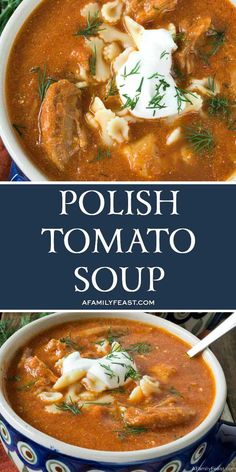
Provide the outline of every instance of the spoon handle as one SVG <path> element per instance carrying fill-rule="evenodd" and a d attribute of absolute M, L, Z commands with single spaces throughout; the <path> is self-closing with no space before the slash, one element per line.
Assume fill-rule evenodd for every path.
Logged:
<path fill-rule="evenodd" d="M 195 356 L 201 352 L 206 348 L 212 343 L 218 339 L 232 329 L 236 327 L 236 312 L 235 312 L 208 335 L 203 339 L 200 341 L 188 351 L 187 352 L 188 356 L 191 358 Z"/>

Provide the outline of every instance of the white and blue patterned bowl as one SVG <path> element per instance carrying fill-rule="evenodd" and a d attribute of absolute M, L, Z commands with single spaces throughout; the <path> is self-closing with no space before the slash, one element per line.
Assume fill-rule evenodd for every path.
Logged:
<path fill-rule="evenodd" d="M 0 350 L 0 435 L 2 443 L 6 451 L 17 467 L 20 472 L 159 472 L 188 472 L 201 469 L 205 470 L 223 468 L 232 460 L 236 453 L 236 426 L 224 423 L 220 421 L 226 398 L 226 387 L 225 378 L 221 367 L 214 355 L 208 349 L 204 354 L 204 358 L 211 368 L 216 382 L 216 395 L 214 403 L 208 416 L 196 429 L 185 436 L 169 444 L 151 449 L 125 452 L 111 452 L 95 451 L 66 444 L 38 431 L 19 418 L 10 406 L 4 392 L 4 382 L 7 366 L 18 349 L 25 345 L 33 336 L 54 326 L 67 321 L 77 320 L 88 316 L 93 317 L 133 319 L 149 323 L 155 326 L 164 328 L 192 345 L 197 342 L 197 338 L 181 327 L 166 320 L 149 314 L 137 312 L 122 313 L 118 312 L 96 314 L 92 313 L 59 313 L 35 322 L 25 327 L 10 338 Z"/>

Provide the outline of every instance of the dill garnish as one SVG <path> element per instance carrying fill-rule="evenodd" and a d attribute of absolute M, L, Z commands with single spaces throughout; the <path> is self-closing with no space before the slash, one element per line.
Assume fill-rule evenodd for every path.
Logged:
<path fill-rule="evenodd" d="M 167 51 L 165 50 L 161 53 L 160 58 L 161 59 L 163 59 L 164 57 L 168 58 L 166 57 L 170 55 L 171 54 Z"/>
<path fill-rule="evenodd" d="M 142 375 L 131 366 L 130 365 L 125 375 L 125 381 L 130 378 L 130 379 L 135 380 L 140 380 L 142 377 Z"/>
<path fill-rule="evenodd" d="M 182 109 L 182 104 L 185 103 L 193 104 L 189 96 L 196 98 L 196 95 L 193 93 L 186 90 L 184 90 L 178 87 L 175 87 L 176 93 L 175 98 L 177 98 L 177 101 L 178 113 L 180 113 Z"/>
<path fill-rule="evenodd" d="M 1 0 L 0 5 L 0 11 L 1 9 L 0 16 L 0 34 L 2 33 L 7 23 L 12 15 L 16 9 L 20 4 L 22 0 Z"/>
<path fill-rule="evenodd" d="M 86 38 L 90 38 L 92 36 L 96 36 L 99 32 L 104 30 L 104 27 L 102 30 L 100 27 L 103 23 L 103 22 L 99 17 L 99 12 L 97 12 L 92 16 L 91 17 L 90 12 L 87 18 L 87 24 L 85 28 L 80 30 L 74 34 L 76 35 L 74 36 L 82 36 Z"/>
<path fill-rule="evenodd" d="M 29 390 L 35 385 L 36 381 L 31 381 L 17 388 L 18 391 L 27 391 Z"/>
<path fill-rule="evenodd" d="M 92 405 L 105 406 L 109 406 L 113 403 L 112 402 L 108 402 L 92 401 L 86 401 L 82 404 L 85 405 Z"/>
<path fill-rule="evenodd" d="M 230 112 L 229 107 L 230 109 L 230 104 L 229 100 L 226 97 L 218 95 L 217 96 L 210 98 L 207 103 L 208 107 L 208 113 L 215 116 L 218 115 L 228 116 Z"/>
<path fill-rule="evenodd" d="M 49 76 L 47 76 L 47 66 L 45 63 L 43 71 L 40 67 L 35 67 L 31 69 L 32 74 L 33 73 L 37 73 L 38 77 L 38 91 L 40 98 L 40 99 L 42 103 L 44 99 L 47 92 L 49 88 L 52 84 L 57 82 L 57 80 Z"/>
<path fill-rule="evenodd" d="M 108 334 L 107 338 L 109 343 L 111 344 L 115 341 L 116 341 L 122 337 L 128 335 L 129 333 L 128 329 L 124 331 L 116 331 L 111 329 L 113 328 L 109 328 Z"/>
<path fill-rule="evenodd" d="M 185 32 L 179 32 L 175 34 L 174 33 L 174 38 L 173 38 L 175 42 L 181 42 L 185 41 L 186 37 L 186 36 Z"/>
<path fill-rule="evenodd" d="M 20 136 L 22 137 L 23 135 L 23 131 L 21 131 L 27 128 L 23 125 L 21 125 L 13 123 L 12 125 L 15 130 L 19 135 Z"/>
<path fill-rule="evenodd" d="M 112 379 L 113 378 L 116 376 L 115 372 L 113 371 L 109 365 L 104 365 L 106 364 L 99 363 L 100 366 L 105 370 L 105 374 L 110 378 Z"/>
<path fill-rule="evenodd" d="M 155 86 L 156 90 L 155 93 L 151 100 L 149 102 L 147 107 L 145 108 L 149 109 L 153 109 L 153 116 L 155 116 L 157 108 L 158 110 L 166 108 L 166 106 L 162 101 L 166 95 L 162 93 L 165 92 L 168 87 L 169 89 L 170 85 L 164 80 L 166 79 L 160 79 L 159 84 Z"/>
<path fill-rule="evenodd" d="M 228 122 L 228 127 L 227 125 L 228 130 L 232 131 L 236 131 L 236 119 L 234 119 L 230 118 Z"/>
<path fill-rule="evenodd" d="M 81 348 L 76 342 L 72 340 L 72 339 L 70 334 L 69 336 L 61 338 L 60 341 L 61 343 L 65 344 L 67 348 L 70 348 L 80 352 Z"/>
<path fill-rule="evenodd" d="M 193 149 L 196 153 L 202 153 L 206 151 L 211 151 L 214 147 L 215 145 L 213 136 L 211 132 L 207 129 L 200 125 L 199 126 L 187 128 L 186 131 L 186 138 L 189 143 Z"/>
<path fill-rule="evenodd" d="M 127 71 L 126 66 L 124 70 L 124 74 L 121 76 L 125 79 L 130 76 L 132 75 L 136 75 L 140 73 L 140 69 L 141 61 L 138 61 L 137 63 L 129 73 L 127 73 Z"/>
<path fill-rule="evenodd" d="M 108 97 L 112 96 L 116 96 L 118 93 L 118 89 L 116 85 L 115 79 L 113 76 L 108 83 L 108 89 L 107 94 L 105 98 L 107 100 Z"/>
<path fill-rule="evenodd" d="M 138 427 L 126 426 L 124 430 L 118 430 L 114 431 L 118 434 L 119 439 L 122 440 L 126 438 L 127 436 L 132 435 L 138 435 L 144 433 L 148 431 L 148 429 L 144 427 Z"/>
<path fill-rule="evenodd" d="M 140 84 L 137 90 L 136 91 L 137 93 L 141 93 L 142 91 L 143 83 L 144 81 L 144 77 L 142 77 Z"/>
<path fill-rule="evenodd" d="M 74 415 L 76 416 L 83 413 L 82 412 L 83 405 L 79 406 L 76 402 L 72 401 L 71 397 L 68 399 L 71 401 L 67 402 L 63 402 L 56 406 L 57 409 L 61 411 L 66 411 L 70 412 Z"/>
<path fill-rule="evenodd" d="M 143 342 L 142 342 L 131 345 L 128 349 L 127 347 L 126 351 L 129 352 L 139 354 L 144 354 L 148 353 L 152 351 L 152 347 L 151 344 Z"/>
<path fill-rule="evenodd" d="M 208 89 L 214 94 L 216 89 L 215 78 L 216 77 L 209 77 L 208 80 Z"/>
<path fill-rule="evenodd" d="M 156 79 L 160 78 L 164 78 L 164 75 L 160 74 L 156 72 L 157 73 L 155 73 L 151 76 L 147 78 L 150 79 L 156 78 Z"/>
<path fill-rule="evenodd" d="M 171 393 L 173 395 L 181 397 L 183 397 L 183 395 L 173 386 L 172 386 L 168 389 L 169 393 Z"/>
<path fill-rule="evenodd" d="M 89 69 L 92 76 L 94 76 L 96 73 L 97 56 L 97 52 L 95 44 L 94 47 L 93 52 L 89 59 Z"/>
<path fill-rule="evenodd" d="M 126 94 L 122 95 L 126 100 L 125 104 L 123 105 L 121 109 L 130 108 L 132 110 L 134 110 L 135 109 L 140 98 L 140 94 L 136 95 L 134 98 L 130 97 Z"/>
<path fill-rule="evenodd" d="M 119 388 L 110 389 L 109 392 L 111 394 L 122 394 L 126 393 L 126 390 L 122 387 L 117 387 Z"/>
<path fill-rule="evenodd" d="M 95 162 L 103 160 L 109 158 L 107 159 L 111 158 L 111 151 L 108 149 L 103 149 L 99 147 L 97 151 L 97 153 L 95 157 L 89 162 Z"/>
<path fill-rule="evenodd" d="M 205 52 L 200 52 L 200 57 L 207 63 L 209 63 L 209 59 L 216 55 L 221 47 L 225 44 L 226 34 L 225 30 L 219 31 L 213 28 L 211 28 L 207 31 L 206 35 L 210 42 L 209 46 L 209 50 Z"/>
<path fill-rule="evenodd" d="M 10 376 L 5 379 L 9 382 L 17 382 L 21 380 L 21 377 L 19 376 Z"/>

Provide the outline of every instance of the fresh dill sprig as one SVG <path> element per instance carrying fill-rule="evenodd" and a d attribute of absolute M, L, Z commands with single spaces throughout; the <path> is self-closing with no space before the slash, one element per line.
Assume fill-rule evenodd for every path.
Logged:
<path fill-rule="evenodd" d="M 209 63 L 209 59 L 210 59 L 217 54 L 220 48 L 224 45 L 226 37 L 226 33 L 225 30 L 218 31 L 213 28 L 209 28 L 206 34 L 207 38 L 209 38 L 210 43 L 209 47 L 211 48 L 208 51 L 199 53 L 201 58 L 207 63 Z"/>
<path fill-rule="evenodd" d="M 219 95 L 217 95 L 217 96 L 209 98 L 208 103 L 207 101 L 208 109 L 208 113 L 211 115 L 215 116 L 217 115 L 221 115 L 225 117 L 229 115 L 230 111 L 230 104 L 229 99 L 223 96 Z"/>
<path fill-rule="evenodd" d="M 157 108 L 158 109 L 160 110 L 166 108 L 166 105 L 161 101 L 164 99 L 165 95 L 163 92 L 167 92 L 166 91 L 168 87 L 169 89 L 170 85 L 165 79 L 161 78 L 155 88 L 155 93 L 154 95 L 149 102 L 147 107 L 145 108 L 149 109 L 153 109 L 153 116 L 155 116 Z"/>
<path fill-rule="evenodd" d="M 20 4 L 22 0 L 1 0 L 0 5 L 0 36 L 3 31 L 7 23 L 12 15 L 16 9 Z"/>
<path fill-rule="evenodd" d="M 109 343 L 110 344 L 111 344 L 115 341 L 119 340 L 120 338 L 125 336 L 128 335 L 129 332 L 128 329 L 123 331 L 118 331 L 114 330 L 110 327 L 108 331 L 107 339 Z"/>
<path fill-rule="evenodd" d="M 96 36 L 99 32 L 104 30 L 104 28 L 102 29 L 100 28 L 103 23 L 103 22 L 99 17 L 99 12 L 96 12 L 92 17 L 90 13 L 89 12 L 87 19 L 87 23 L 86 27 L 80 30 L 75 33 L 75 36 L 82 36 L 86 38 L 90 38 L 92 36 Z"/>
<path fill-rule="evenodd" d="M 208 89 L 214 94 L 216 90 L 215 77 L 209 77 L 208 80 Z"/>
<path fill-rule="evenodd" d="M 31 381 L 17 388 L 17 391 L 27 391 L 29 390 L 35 385 L 36 381 Z"/>
<path fill-rule="evenodd" d="M 183 396 L 180 391 L 179 391 L 173 386 L 171 386 L 168 390 L 169 393 L 176 396 L 183 397 Z"/>
<path fill-rule="evenodd" d="M 211 151 L 214 147 L 215 145 L 214 138 L 211 132 L 207 129 L 200 125 L 199 126 L 191 127 L 186 129 L 186 138 L 189 143 L 195 152 L 200 154 L 205 152 L 206 151 Z"/>
<path fill-rule="evenodd" d="M 160 78 L 164 78 L 164 75 L 160 74 L 156 72 L 157 73 L 155 73 L 149 77 L 148 78 L 149 80 L 154 78 L 159 79 Z"/>
<path fill-rule="evenodd" d="M 167 51 L 165 50 L 161 53 L 160 58 L 161 59 L 163 59 L 164 57 L 168 58 L 166 57 L 170 55 L 171 54 Z"/>
<path fill-rule="evenodd" d="M 17 376 L 12 375 L 14 376 L 9 376 L 5 379 L 9 382 L 19 382 L 21 379 L 21 377 L 16 375 Z"/>
<path fill-rule="evenodd" d="M 47 92 L 49 88 L 52 84 L 57 82 L 57 80 L 49 76 L 47 76 L 47 66 L 45 63 L 43 71 L 40 67 L 35 67 L 31 69 L 32 74 L 33 73 L 37 73 L 38 77 L 38 92 L 40 97 L 40 101 L 43 102 L 44 99 Z"/>
<path fill-rule="evenodd" d="M 144 427 L 138 427 L 126 426 L 124 430 L 118 430 L 114 431 L 118 434 L 119 439 L 122 440 L 126 438 L 127 436 L 132 435 L 139 435 L 148 431 L 148 429 Z"/>
<path fill-rule="evenodd" d="M 130 352 L 134 354 L 146 354 L 151 352 L 152 351 L 152 347 L 150 343 L 142 342 L 138 343 L 136 343 L 132 345 L 131 345 L 125 350 L 128 352 Z"/>
<path fill-rule="evenodd" d="M 126 390 L 122 387 L 116 387 L 118 388 L 110 389 L 109 392 L 111 394 L 122 394 L 126 393 Z"/>
<path fill-rule="evenodd" d="M 67 412 L 67 411 L 72 413 L 72 414 L 76 416 L 83 413 L 82 412 L 83 405 L 79 406 L 78 403 L 74 402 L 70 396 L 69 401 L 70 402 L 63 402 L 57 405 L 56 408 L 61 411 Z"/>
<path fill-rule="evenodd" d="M 230 118 L 228 122 L 228 127 L 227 125 L 228 130 L 232 131 L 236 131 L 236 119 L 234 119 Z"/>
<path fill-rule="evenodd" d="M 97 162 L 106 159 L 110 159 L 111 157 L 111 151 L 108 149 L 103 149 L 99 147 L 98 147 L 96 156 L 89 162 L 93 163 L 91 162 Z"/>
<path fill-rule="evenodd" d="M 108 87 L 107 94 L 105 98 L 106 100 L 110 97 L 112 96 L 116 96 L 118 94 L 118 90 L 115 79 L 113 76 L 108 83 Z"/>
<path fill-rule="evenodd" d="M 141 60 L 140 62 L 139 60 L 130 72 L 127 72 L 127 70 L 126 65 L 124 69 L 124 74 L 122 74 L 122 76 L 125 80 L 128 77 L 132 75 L 136 75 L 140 73 Z"/>
<path fill-rule="evenodd" d="M 81 349 L 81 347 L 76 342 L 72 340 L 71 335 L 64 337 L 60 339 L 60 342 L 66 345 L 67 348 L 74 349 L 76 351 L 80 351 Z"/>
<path fill-rule="evenodd" d="M 95 76 L 96 72 L 97 56 L 97 51 L 96 46 L 95 44 L 93 50 L 92 54 L 89 59 L 89 69 L 92 76 Z"/>
<path fill-rule="evenodd" d="M 175 87 L 176 93 L 175 97 L 177 100 L 178 113 L 180 113 L 182 109 L 182 104 L 185 103 L 193 104 L 190 98 L 191 96 L 195 98 L 196 98 L 196 95 L 193 93 L 189 91 L 182 89 L 178 87 Z"/>
<path fill-rule="evenodd" d="M 113 403 L 112 402 L 108 402 L 96 401 L 86 401 L 82 404 L 85 405 L 93 405 L 97 406 L 95 405 L 100 406 L 109 406 Z"/>
<path fill-rule="evenodd" d="M 186 33 L 184 32 L 179 32 L 173 35 L 175 36 L 173 38 L 175 42 L 184 42 L 186 38 Z"/>
<path fill-rule="evenodd" d="M 112 379 L 113 378 L 116 376 L 115 372 L 113 371 L 109 365 L 104 365 L 106 364 L 99 363 L 100 366 L 104 369 L 105 373 L 108 377 Z"/>
<path fill-rule="evenodd" d="M 131 366 L 130 365 L 125 375 L 125 382 L 128 379 L 136 380 L 140 380 L 142 376 L 142 375 Z"/>
<path fill-rule="evenodd" d="M 142 91 L 142 89 L 144 81 L 144 77 L 142 77 L 140 84 L 136 91 L 136 93 L 141 93 Z"/>
<path fill-rule="evenodd" d="M 133 110 L 135 109 L 140 98 L 140 94 L 138 94 L 133 98 L 125 94 L 121 95 L 126 99 L 126 101 L 123 105 L 121 109 L 124 110 L 122 109 L 131 108 L 129 109 Z"/>

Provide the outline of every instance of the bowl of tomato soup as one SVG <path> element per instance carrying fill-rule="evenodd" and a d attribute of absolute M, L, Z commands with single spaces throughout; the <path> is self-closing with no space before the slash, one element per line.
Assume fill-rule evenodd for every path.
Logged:
<path fill-rule="evenodd" d="M 126 472 L 181 471 L 196 467 L 215 467 L 227 465 L 235 454 L 235 426 L 223 423 L 220 419 L 226 400 L 226 384 L 222 368 L 209 349 L 196 359 L 189 359 L 186 351 L 197 342 L 197 337 L 169 321 L 144 313 L 112 313 L 59 313 L 37 321 L 19 331 L 0 350 L 0 433 L 3 446 L 20 471 L 30 470 L 55 472 Z"/>
<path fill-rule="evenodd" d="M 236 14 L 235 1 L 225 0 L 142 0 L 115 0 L 115 4 L 108 1 L 73 0 L 53 2 L 49 0 L 23 0 L 11 18 L 0 39 L 0 132 L 5 145 L 15 161 L 30 180 L 83 181 L 225 181 L 234 178 L 236 169 L 236 119 L 235 104 Z"/>

